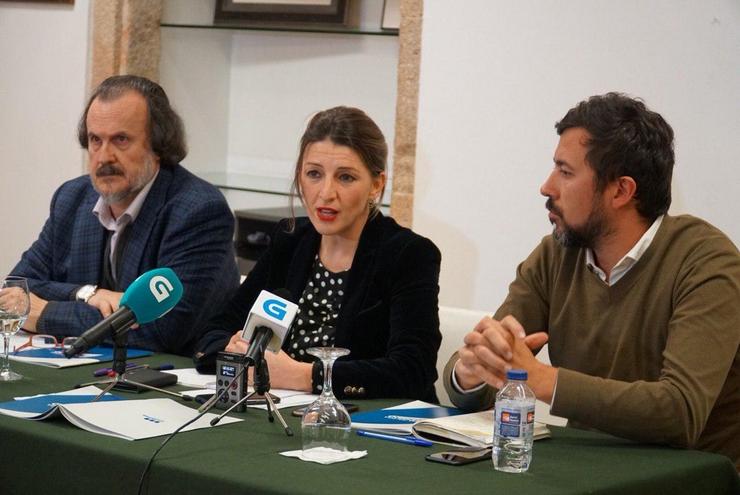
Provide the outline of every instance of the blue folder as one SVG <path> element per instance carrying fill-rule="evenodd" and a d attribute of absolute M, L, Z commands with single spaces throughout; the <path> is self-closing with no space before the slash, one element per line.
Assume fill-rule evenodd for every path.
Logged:
<path fill-rule="evenodd" d="M 0 414 L 8 415 L 33 420 L 42 420 L 54 417 L 60 415 L 59 404 L 75 404 L 92 402 L 96 395 L 84 394 L 85 395 L 67 394 L 46 394 L 40 396 L 14 400 L 0 403 Z M 121 398 L 108 393 L 102 396 L 98 401 L 113 401 L 122 400 Z"/>
<path fill-rule="evenodd" d="M 66 359 L 61 348 L 50 348 L 35 348 L 14 352 L 13 355 L 31 358 L 39 358 Z M 96 346 L 75 357 L 82 358 L 89 358 L 96 359 L 100 362 L 113 361 L 113 347 L 105 346 Z M 154 353 L 150 351 L 141 349 L 127 348 L 127 358 L 134 358 L 150 356 Z"/>
<path fill-rule="evenodd" d="M 351 419 L 352 423 L 362 424 L 364 428 L 369 428 L 376 427 L 380 429 L 396 426 L 408 425 L 412 425 L 420 420 L 434 418 L 463 414 L 464 412 L 459 409 L 439 406 L 415 408 L 381 409 L 356 413 L 351 415 Z"/>

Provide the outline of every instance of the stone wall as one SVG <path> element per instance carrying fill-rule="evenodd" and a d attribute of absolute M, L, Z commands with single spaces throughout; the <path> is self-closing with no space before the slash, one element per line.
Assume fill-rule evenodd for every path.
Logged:
<path fill-rule="evenodd" d="M 394 154 L 393 191 L 391 199 L 391 215 L 401 224 L 411 228 L 413 221 L 413 210 L 418 104 L 420 55 L 421 51 L 421 37 L 423 6 L 423 0 L 401 0 L 401 21 L 399 45 L 398 88 L 396 112 Z"/>
<path fill-rule="evenodd" d="M 93 0 L 92 9 L 93 24 L 92 31 L 92 57 L 89 84 L 91 90 L 103 80 L 111 75 L 132 74 L 143 76 L 156 81 L 159 76 L 160 42 L 160 21 L 162 13 L 162 0 Z"/>

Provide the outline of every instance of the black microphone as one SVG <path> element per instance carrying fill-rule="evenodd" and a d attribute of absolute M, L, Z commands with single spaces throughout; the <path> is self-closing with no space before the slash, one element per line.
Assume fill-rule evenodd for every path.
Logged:
<path fill-rule="evenodd" d="M 154 321 L 172 309 L 182 297 L 183 286 L 171 268 L 158 268 L 144 273 L 134 280 L 121 297 L 119 309 L 80 335 L 71 346 L 63 351 L 65 356 L 69 358 L 86 351 L 91 347 L 99 343 L 109 335 L 122 335 L 121 332 L 126 332 L 136 323 L 142 324 Z"/>
<path fill-rule="evenodd" d="M 244 356 L 244 361 L 253 363 L 251 365 L 256 365 L 258 361 L 263 356 L 267 346 L 271 339 L 274 332 L 269 327 L 263 326 L 257 326 L 255 329 L 249 344 L 247 351 Z"/>
<path fill-rule="evenodd" d="M 243 330 L 242 337 L 250 343 L 244 358 L 245 362 L 250 362 L 255 366 L 267 350 L 271 350 L 275 353 L 279 352 L 283 342 L 297 313 L 298 306 L 290 301 L 291 295 L 287 289 L 277 289 L 274 294 L 263 289 L 251 309 Z"/>
<path fill-rule="evenodd" d="M 70 358 L 86 351 L 93 346 L 104 340 L 106 336 L 111 335 L 124 328 L 128 329 L 136 323 L 136 319 L 134 313 L 128 308 L 122 306 L 116 311 L 89 329 L 84 332 L 81 336 L 77 338 L 69 348 L 65 348 L 63 352 L 66 358 Z"/>

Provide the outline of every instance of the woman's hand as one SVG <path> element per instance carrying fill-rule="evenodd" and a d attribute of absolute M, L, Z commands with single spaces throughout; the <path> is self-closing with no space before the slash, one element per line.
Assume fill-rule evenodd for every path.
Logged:
<path fill-rule="evenodd" d="M 312 392 L 312 374 L 313 364 L 300 362 L 293 359 L 281 350 L 276 354 L 270 351 L 265 351 L 265 357 L 269 370 L 271 386 L 275 388 Z"/>
<path fill-rule="evenodd" d="M 294 360 L 283 351 L 281 350 L 276 354 L 270 351 L 266 351 L 264 355 L 269 371 L 271 387 L 276 388 L 312 392 L 312 373 L 313 365 L 310 363 L 304 363 Z M 241 337 L 242 331 L 238 330 L 231 338 L 225 349 L 227 352 L 231 352 L 239 354 L 246 354 L 249 344 L 249 342 Z M 249 370 L 248 381 L 249 385 L 253 383 L 253 366 Z"/>
<path fill-rule="evenodd" d="M 241 337 L 243 331 L 239 330 L 231 337 L 224 351 L 240 354 L 246 354 L 248 347 L 248 341 Z"/>

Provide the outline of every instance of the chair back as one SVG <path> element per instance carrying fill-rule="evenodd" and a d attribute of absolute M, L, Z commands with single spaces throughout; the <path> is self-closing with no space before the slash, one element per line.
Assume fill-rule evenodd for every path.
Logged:
<path fill-rule="evenodd" d="M 441 404 L 446 405 L 452 405 L 444 388 L 443 373 L 445 366 L 452 354 L 462 346 L 465 334 L 469 333 L 482 318 L 492 313 L 482 311 L 446 306 L 439 306 L 440 329 L 442 336 L 442 340 L 437 359 L 437 366 L 438 378 L 435 384 L 436 392 Z"/>

